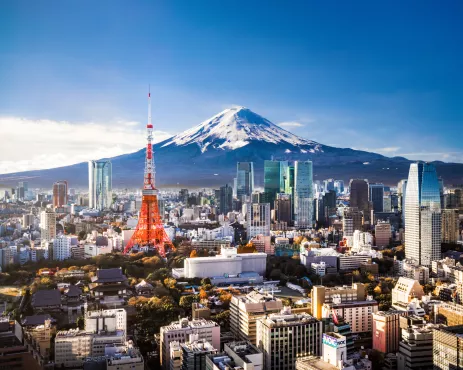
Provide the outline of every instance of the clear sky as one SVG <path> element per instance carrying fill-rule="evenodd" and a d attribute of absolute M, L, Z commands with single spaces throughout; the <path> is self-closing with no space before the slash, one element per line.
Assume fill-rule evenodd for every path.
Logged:
<path fill-rule="evenodd" d="M 153 116 L 159 140 L 195 125 L 231 105 L 243 105 L 298 135 L 329 145 L 369 150 L 392 156 L 399 155 L 414 159 L 454 161 L 463 162 L 463 2 L 459 0 L 434 1 L 243 1 L 191 0 L 29 1 L 16 0 L 0 2 L 0 173 L 32 168 L 48 167 L 132 151 L 144 145 L 143 125 L 146 121 L 146 92 L 148 84 L 152 84 Z"/>

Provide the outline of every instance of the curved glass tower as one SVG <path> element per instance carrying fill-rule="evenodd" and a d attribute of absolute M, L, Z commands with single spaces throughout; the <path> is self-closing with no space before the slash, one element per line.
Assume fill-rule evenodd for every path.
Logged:
<path fill-rule="evenodd" d="M 441 214 L 440 187 L 436 171 L 434 165 L 427 163 L 414 163 L 410 165 L 409 175 L 406 187 L 405 210 L 405 248 L 406 258 L 412 258 L 421 265 L 430 266 L 433 260 L 437 260 L 441 258 Z"/>
<path fill-rule="evenodd" d="M 91 160 L 88 162 L 89 178 L 89 207 L 101 211 L 110 207 L 112 202 L 112 166 L 110 160 Z"/>

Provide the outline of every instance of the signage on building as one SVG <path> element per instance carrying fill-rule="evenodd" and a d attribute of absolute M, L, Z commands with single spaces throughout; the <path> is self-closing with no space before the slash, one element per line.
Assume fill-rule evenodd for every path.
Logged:
<path fill-rule="evenodd" d="M 340 338 L 333 337 L 329 335 L 325 334 L 323 334 L 322 341 L 322 343 L 327 345 L 333 348 L 341 348 L 346 346 L 346 342 L 345 338 L 340 339 Z"/>

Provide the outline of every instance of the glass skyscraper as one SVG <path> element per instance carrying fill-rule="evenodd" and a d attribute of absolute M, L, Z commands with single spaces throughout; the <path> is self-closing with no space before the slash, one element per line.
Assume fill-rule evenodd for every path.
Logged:
<path fill-rule="evenodd" d="M 273 210 L 276 193 L 280 193 L 285 191 L 285 180 L 287 172 L 288 165 L 288 161 L 282 161 L 264 160 L 264 182 L 265 202 L 269 202 Z"/>
<path fill-rule="evenodd" d="M 295 226 L 305 228 L 312 227 L 313 217 L 313 169 L 311 161 L 295 161 L 294 166 L 294 210 Z"/>
<path fill-rule="evenodd" d="M 89 176 L 89 207 L 94 209 L 101 210 L 107 209 L 111 206 L 112 200 L 112 163 L 108 160 L 92 160 L 88 162 Z"/>
<path fill-rule="evenodd" d="M 412 258 L 417 261 L 420 265 L 429 266 L 433 260 L 437 260 L 441 258 L 441 210 L 440 187 L 436 171 L 434 165 L 427 163 L 414 163 L 410 165 L 409 175 L 406 187 L 405 208 L 405 248 L 406 258 Z"/>
<path fill-rule="evenodd" d="M 236 190 L 236 195 L 240 200 L 244 196 L 249 196 L 253 193 L 254 189 L 254 173 L 253 162 L 237 162 Z"/>
<path fill-rule="evenodd" d="M 374 212 L 383 212 L 384 210 L 384 185 L 382 184 L 370 184 L 369 187 L 369 198 L 372 203 Z"/>

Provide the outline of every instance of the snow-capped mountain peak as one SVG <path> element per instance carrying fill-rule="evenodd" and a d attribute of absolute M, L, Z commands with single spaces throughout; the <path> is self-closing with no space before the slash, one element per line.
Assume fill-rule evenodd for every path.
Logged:
<path fill-rule="evenodd" d="M 202 152 L 206 152 L 209 148 L 234 150 L 246 146 L 252 141 L 263 141 L 276 144 L 288 144 L 294 146 L 311 146 L 318 147 L 319 144 L 309 140 L 303 139 L 285 130 L 247 108 L 240 106 L 236 106 L 224 110 L 211 118 L 194 127 L 179 134 L 170 139 L 162 146 L 165 147 L 171 145 L 183 146 L 195 143 L 199 146 Z"/>

